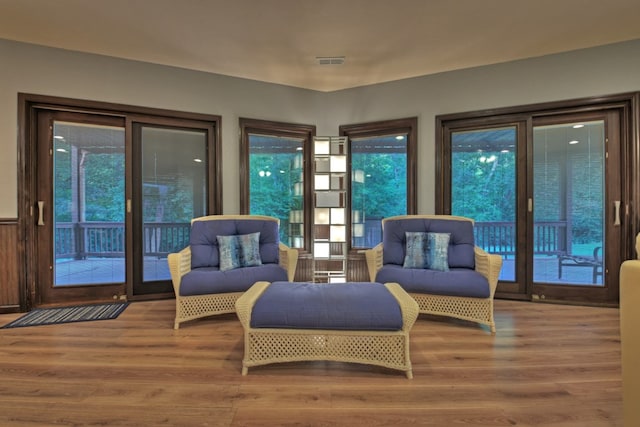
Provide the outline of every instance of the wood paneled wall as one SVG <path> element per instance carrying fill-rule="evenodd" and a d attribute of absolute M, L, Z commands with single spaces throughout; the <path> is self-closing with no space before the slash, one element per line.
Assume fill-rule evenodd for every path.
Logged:
<path fill-rule="evenodd" d="M 0 313 L 7 313 L 20 311 L 20 292 L 19 269 L 18 236 L 18 225 L 17 220 L 4 220 L 0 219 Z"/>

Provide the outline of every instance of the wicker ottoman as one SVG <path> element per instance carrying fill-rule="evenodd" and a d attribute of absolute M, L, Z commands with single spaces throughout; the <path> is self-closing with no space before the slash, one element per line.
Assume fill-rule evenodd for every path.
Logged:
<path fill-rule="evenodd" d="M 246 376 L 249 367 L 275 363 L 299 361 L 334 361 L 370 364 L 404 371 L 408 379 L 412 379 L 412 369 L 409 351 L 410 344 L 409 333 L 418 315 L 418 304 L 396 283 L 379 284 L 363 283 L 347 283 L 351 287 L 344 287 L 345 284 L 315 284 L 311 286 L 331 286 L 332 298 L 339 297 L 341 302 L 351 304 L 356 308 L 369 305 L 369 301 L 365 300 L 367 291 L 373 286 L 386 288 L 395 301 L 390 305 L 398 305 L 388 309 L 400 314 L 399 325 L 393 331 L 386 327 L 379 330 L 373 330 L 369 327 L 359 329 L 331 328 L 324 329 L 294 325 L 287 327 L 253 327 L 251 318 L 255 304 L 271 284 L 267 282 L 257 282 L 236 301 L 236 311 L 244 330 L 244 353 L 242 374 Z M 282 308 L 278 309 L 283 318 L 295 319 L 294 311 L 307 313 L 308 310 L 295 310 L 287 301 L 283 301 Z M 312 301 L 304 301 L 305 305 L 309 304 L 316 305 L 329 304 L 326 299 L 317 298 Z M 354 288 L 361 291 L 362 298 L 345 290 Z M 292 286 L 308 284 L 277 282 L 278 286 L 287 283 Z M 345 313 L 346 319 L 353 313 Z M 332 307 L 318 307 L 323 309 Z"/>

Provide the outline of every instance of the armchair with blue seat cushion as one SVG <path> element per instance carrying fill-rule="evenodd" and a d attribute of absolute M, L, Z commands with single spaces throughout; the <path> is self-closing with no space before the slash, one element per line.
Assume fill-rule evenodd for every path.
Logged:
<path fill-rule="evenodd" d="M 190 245 L 179 252 L 167 255 L 176 299 L 176 316 L 173 328 L 177 329 L 182 322 L 212 315 L 235 312 L 235 301 L 257 281 L 293 281 L 297 264 L 298 254 L 296 249 L 290 248 L 279 241 L 279 220 L 273 217 L 254 215 L 213 215 L 193 219 L 191 223 Z"/>
<path fill-rule="evenodd" d="M 443 215 L 404 215 L 382 219 L 383 241 L 375 247 L 365 251 L 370 280 L 383 283 L 396 282 L 417 301 L 421 313 L 448 316 L 475 322 L 489 326 L 491 333 L 495 332 L 495 324 L 493 314 L 493 299 L 502 265 L 502 258 L 498 255 L 488 253 L 474 245 L 474 223 L 472 219 L 457 216 Z"/>

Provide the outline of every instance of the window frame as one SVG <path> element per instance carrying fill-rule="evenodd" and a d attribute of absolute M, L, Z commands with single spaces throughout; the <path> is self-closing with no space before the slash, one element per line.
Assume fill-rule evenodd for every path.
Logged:
<path fill-rule="evenodd" d="M 304 235 L 302 248 L 295 248 L 301 252 L 310 253 L 312 246 L 313 206 L 312 200 L 313 194 L 313 163 L 312 159 L 313 145 L 313 139 L 316 135 L 316 125 L 298 124 L 247 118 L 239 117 L 240 139 L 239 159 L 240 163 L 240 214 L 250 214 L 250 153 L 249 134 L 256 134 L 271 137 L 294 138 L 303 139 L 303 188 L 304 192 L 303 199 L 303 229 Z"/>
<path fill-rule="evenodd" d="M 406 196 L 407 200 L 406 215 L 417 214 L 417 177 L 418 117 L 405 118 L 395 119 L 353 124 L 339 126 L 339 135 L 348 137 L 348 169 L 347 167 L 348 196 L 349 206 L 351 206 L 351 194 L 352 164 L 351 141 L 353 139 L 370 137 L 387 136 L 393 134 L 407 134 L 407 192 Z M 351 212 L 350 208 L 347 212 L 348 236 L 352 234 L 352 223 Z M 355 251 L 369 248 L 359 247 L 353 248 L 351 236 L 348 241 L 348 251 Z"/>
<path fill-rule="evenodd" d="M 495 295 L 500 298 L 529 300 L 543 296 L 548 301 L 567 301 L 571 303 L 614 304 L 619 297 L 618 274 L 620 261 L 633 256 L 633 238 L 638 232 L 637 219 L 633 214 L 640 189 L 638 185 L 638 138 L 636 121 L 640 115 L 638 111 L 640 92 L 574 99 L 441 115 L 436 116 L 435 138 L 436 144 L 436 187 L 435 208 L 437 214 L 449 214 L 451 210 L 451 132 L 463 129 L 473 129 L 511 123 L 520 123 L 519 138 L 521 144 L 518 161 L 523 163 L 517 178 L 517 213 L 518 231 L 517 240 L 524 249 L 518 249 L 522 254 L 517 269 L 524 272 L 522 280 L 511 283 L 500 281 Z M 607 192 L 614 188 L 620 195 L 610 195 L 611 199 L 618 198 L 622 205 L 622 220 L 620 225 L 613 227 L 609 224 L 604 243 L 609 249 L 605 262 L 608 285 L 602 288 L 587 286 L 566 286 L 534 281 L 532 269 L 527 270 L 530 256 L 533 252 L 533 212 L 528 209 L 528 201 L 533 199 L 533 129 L 540 123 L 552 123 L 556 117 L 563 123 L 567 116 L 583 115 L 585 121 L 593 114 L 601 116 L 612 113 L 619 114 L 618 132 L 608 142 L 608 152 L 613 149 L 621 151 L 620 164 L 616 166 L 608 166 L 611 180 L 607 185 Z"/>

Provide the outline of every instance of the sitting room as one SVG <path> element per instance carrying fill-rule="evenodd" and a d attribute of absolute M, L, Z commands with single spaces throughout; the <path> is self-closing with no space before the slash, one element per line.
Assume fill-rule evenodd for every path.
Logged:
<path fill-rule="evenodd" d="M 302 2 L 293 0 L 56 2 L 8 0 L 0 3 L 0 161 L 0 354 L 0 425 L 221 426 L 456 426 L 640 426 L 640 383 L 638 337 L 640 202 L 640 27 L 637 1 L 440 2 L 367 0 Z"/>

